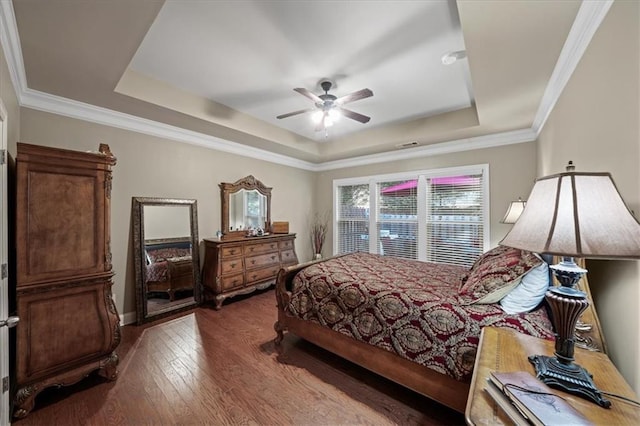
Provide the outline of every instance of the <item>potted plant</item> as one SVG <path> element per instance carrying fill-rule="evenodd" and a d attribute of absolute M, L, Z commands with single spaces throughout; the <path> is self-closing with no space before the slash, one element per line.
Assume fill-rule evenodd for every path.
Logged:
<path fill-rule="evenodd" d="M 324 245 L 325 240 L 328 227 L 328 214 L 323 214 L 323 215 L 316 213 L 312 221 L 311 227 L 311 231 L 310 235 L 311 239 L 312 247 L 315 259 L 322 259 L 322 249 Z"/>

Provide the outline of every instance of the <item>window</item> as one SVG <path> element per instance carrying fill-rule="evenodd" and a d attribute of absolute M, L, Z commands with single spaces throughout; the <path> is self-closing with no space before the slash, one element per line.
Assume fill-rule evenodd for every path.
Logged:
<path fill-rule="evenodd" d="M 334 253 L 344 253 L 362 251 L 406 258 L 470 266 L 488 246 L 489 227 L 488 222 L 488 165 L 474 166 L 338 180 L 334 181 L 335 208 L 334 239 Z"/>
<path fill-rule="evenodd" d="M 341 237 L 338 242 L 338 253 L 345 253 L 361 251 L 369 251 L 368 233 L 369 221 L 369 184 L 363 185 L 352 185 L 340 186 L 338 198 L 339 196 L 340 213 L 337 224 L 338 233 Z"/>

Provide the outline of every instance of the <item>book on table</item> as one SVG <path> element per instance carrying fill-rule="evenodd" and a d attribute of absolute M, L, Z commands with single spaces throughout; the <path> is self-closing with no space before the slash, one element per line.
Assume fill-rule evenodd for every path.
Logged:
<path fill-rule="evenodd" d="M 484 389 L 494 400 L 497 404 L 505 413 L 513 423 L 515 426 L 530 426 L 530 424 L 525 417 L 502 391 L 489 379 L 487 379 L 487 383 Z"/>
<path fill-rule="evenodd" d="M 514 372 L 492 372 L 489 377 L 487 391 L 505 411 L 510 418 L 517 424 L 523 424 L 516 421 L 527 420 L 536 426 L 553 425 L 587 425 L 592 424 L 579 412 L 566 401 L 545 384 L 528 372 L 524 371 Z M 512 407 L 505 403 L 504 399 L 498 398 L 501 393 L 512 405 Z M 511 409 L 513 406 L 515 411 Z"/>

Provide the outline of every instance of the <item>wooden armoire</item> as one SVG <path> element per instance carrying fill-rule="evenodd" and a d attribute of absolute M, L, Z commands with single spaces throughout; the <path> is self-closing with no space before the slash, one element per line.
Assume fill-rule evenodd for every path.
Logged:
<path fill-rule="evenodd" d="M 16 286 L 17 310 L 20 320 L 17 327 L 16 358 L 16 394 L 14 398 L 14 417 L 21 418 L 27 415 L 33 407 L 36 395 L 46 387 L 74 384 L 95 370 L 110 381 L 117 377 L 118 356 L 114 351 L 120 342 L 119 318 L 111 293 L 113 275 L 110 244 L 110 202 L 112 179 L 111 167 L 117 162 L 107 145 L 101 144 L 98 152 L 82 152 L 17 143 L 16 214 Z"/>

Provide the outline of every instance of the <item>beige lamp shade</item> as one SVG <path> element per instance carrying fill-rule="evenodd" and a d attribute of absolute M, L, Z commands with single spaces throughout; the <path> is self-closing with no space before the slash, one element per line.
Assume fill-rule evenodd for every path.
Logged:
<path fill-rule="evenodd" d="M 510 224 L 514 224 L 518 219 L 522 213 L 525 207 L 526 202 L 519 198 L 518 201 L 512 201 L 509 206 L 505 215 L 501 221 L 501 223 Z"/>
<path fill-rule="evenodd" d="M 544 253 L 571 257 L 640 259 L 640 224 L 625 205 L 609 173 L 584 173 L 571 171 L 541 178 L 537 180 L 527 201 L 526 208 L 516 223 L 500 244 L 539 253 Z"/>

